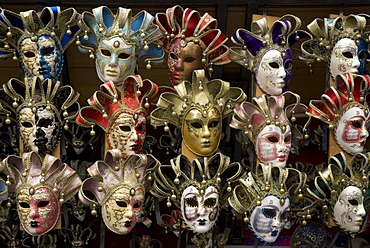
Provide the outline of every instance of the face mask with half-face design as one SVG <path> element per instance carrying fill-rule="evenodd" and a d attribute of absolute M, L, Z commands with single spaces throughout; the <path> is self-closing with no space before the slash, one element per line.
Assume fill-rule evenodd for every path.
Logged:
<path fill-rule="evenodd" d="M 181 213 L 184 221 L 191 230 L 195 233 L 204 233 L 209 231 L 214 225 L 218 217 L 219 209 L 219 205 L 218 201 L 219 197 L 217 189 L 213 186 L 210 186 L 204 189 L 200 189 L 200 190 L 193 186 L 188 186 L 190 187 L 185 188 L 182 194 L 181 199 Z"/>
<path fill-rule="evenodd" d="M 43 34 L 45 35 L 38 36 L 37 40 L 33 41 L 29 38 L 24 39 L 20 44 L 21 65 L 25 71 L 26 75 L 30 77 L 37 76 L 41 78 L 42 80 L 47 79 L 56 79 L 60 74 L 62 70 L 63 66 L 63 51 L 59 42 L 59 41 L 49 35 Z"/>
<path fill-rule="evenodd" d="M 146 131 L 146 120 L 145 116 L 143 112 L 134 114 L 126 112 L 121 112 L 111 125 L 107 131 L 108 135 L 108 143 L 111 149 L 119 149 L 123 157 L 127 157 L 131 155 L 140 153 L 142 148 L 145 137 Z"/>
<path fill-rule="evenodd" d="M 250 219 L 249 226 L 255 235 L 261 240 L 265 242 L 271 243 L 275 242 L 283 228 L 289 221 L 290 200 L 288 197 L 281 199 L 276 195 L 266 195 L 262 200 L 260 206 L 256 206 L 251 212 L 249 218 Z"/>
<path fill-rule="evenodd" d="M 46 187 L 41 187 L 37 188 L 27 188 L 20 190 L 17 196 L 17 207 L 20 218 L 21 223 L 23 227 L 26 231 L 32 235 L 41 235 L 46 233 L 52 229 L 56 224 L 58 220 L 60 213 L 60 207 L 59 202 L 53 191 Z"/>
<path fill-rule="evenodd" d="M 38 106 L 40 107 L 28 108 L 24 108 L 20 111 L 19 115 L 20 125 L 20 133 L 23 140 L 28 150 L 37 152 L 45 154 L 46 153 L 51 153 L 53 148 L 56 146 L 59 141 L 61 130 L 61 120 L 59 120 L 58 116 L 54 111 L 50 109 L 46 109 L 45 106 Z"/>
<path fill-rule="evenodd" d="M 169 76 L 170 80 L 173 85 L 177 85 L 185 80 L 191 81 L 193 71 L 197 69 L 202 69 L 204 65 L 203 65 L 201 61 L 202 57 L 202 51 L 201 47 L 193 42 L 188 42 L 185 47 L 181 45 L 181 39 L 179 38 L 174 40 L 171 44 L 168 57 L 167 63 L 169 71 Z"/>
<path fill-rule="evenodd" d="M 290 126 L 286 127 L 285 132 L 282 132 L 281 128 L 277 126 L 273 125 L 268 125 L 262 129 L 258 135 L 256 140 L 255 147 L 256 152 L 257 156 L 260 160 L 260 162 L 265 163 L 270 163 L 274 166 L 279 167 L 285 167 L 290 151 L 292 143 L 291 136 Z"/>
<path fill-rule="evenodd" d="M 357 107 L 354 107 L 347 109 L 339 119 L 339 121 L 335 131 L 335 136 L 338 144 L 347 152 L 351 154 L 362 152 L 364 148 L 367 138 L 369 134 L 365 125 L 367 121 L 368 117 L 367 115 L 368 111 L 361 108 Z M 365 111 L 367 112 L 365 116 Z"/>
<path fill-rule="evenodd" d="M 102 207 L 102 215 L 104 222 L 109 229 L 116 233 L 123 235 L 129 233 L 133 228 L 136 224 L 136 222 L 140 222 L 143 215 L 144 193 L 143 189 L 140 187 L 136 188 L 136 189 L 123 186 L 114 191 L 112 195 L 108 198 L 106 202 Z"/>

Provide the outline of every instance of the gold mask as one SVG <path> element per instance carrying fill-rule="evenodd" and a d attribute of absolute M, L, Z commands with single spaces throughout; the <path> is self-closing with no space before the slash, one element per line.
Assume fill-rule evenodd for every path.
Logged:
<path fill-rule="evenodd" d="M 183 139 L 185 144 L 190 151 L 199 156 L 210 156 L 215 152 L 218 147 L 220 141 L 222 130 L 222 119 L 221 114 L 216 108 L 212 107 L 207 110 L 202 111 L 198 108 L 190 110 L 184 117 L 182 125 L 183 135 Z"/>

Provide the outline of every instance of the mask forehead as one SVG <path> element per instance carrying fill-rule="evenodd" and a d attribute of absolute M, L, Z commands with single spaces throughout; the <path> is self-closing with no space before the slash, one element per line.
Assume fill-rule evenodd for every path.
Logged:
<path fill-rule="evenodd" d="M 360 66 L 360 62 L 357 55 L 357 46 L 354 40 L 347 38 L 343 38 L 338 41 L 335 45 L 333 49 L 331 54 L 329 67 L 333 78 L 336 78 L 337 75 L 347 73 L 358 74 L 358 67 Z"/>
<path fill-rule="evenodd" d="M 213 154 L 217 149 L 221 138 L 222 126 L 222 117 L 219 111 L 215 108 L 211 108 L 202 112 L 200 109 L 192 109 L 184 116 L 183 120 L 182 129 L 182 133 L 185 144 L 192 152 L 200 156 L 208 156 Z"/>
<path fill-rule="evenodd" d="M 362 152 L 364 148 L 367 138 L 369 134 L 366 128 L 366 122 L 368 117 L 365 115 L 365 111 L 361 108 L 357 107 L 351 107 L 344 112 L 340 118 L 337 126 L 335 130 L 335 135 L 337 143 L 347 152 L 351 154 Z"/>
<path fill-rule="evenodd" d="M 115 83 L 119 83 L 123 81 L 128 75 L 133 75 L 137 61 L 135 47 L 133 44 L 129 44 L 123 39 L 118 36 L 104 39 L 100 42 L 98 49 L 96 53 L 96 66 L 99 78 L 104 82 L 111 81 Z"/>
<path fill-rule="evenodd" d="M 281 199 L 275 195 L 268 195 L 263 198 L 260 206 L 255 207 L 250 214 L 250 219 L 249 226 L 255 235 L 261 240 L 270 243 L 275 242 L 280 233 L 284 226 L 288 221 L 288 217 L 290 205 L 290 200 L 288 197 Z"/>
<path fill-rule="evenodd" d="M 271 124 L 264 127 L 258 134 L 255 145 L 256 154 L 260 161 L 264 163 L 272 163 L 273 166 L 280 167 L 285 167 L 291 148 L 291 130 L 289 125 L 286 126 L 285 132 L 282 131 L 280 127 Z"/>
<path fill-rule="evenodd" d="M 41 34 L 43 35 L 39 35 L 36 41 L 32 41 L 29 37 L 24 38 L 20 43 L 21 64 L 25 72 L 29 77 L 38 76 L 42 79 L 54 79 L 60 76 L 63 66 L 63 52 L 59 41 L 50 36 L 46 34 Z"/>
<path fill-rule="evenodd" d="M 146 117 L 141 113 L 132 113 L 122 112 L 114 119 L 111 125 L 108 130 L 108 143 L 111 149 L 120 149 L 122 157 L 128 157 L 129 155 L 141 153 L 140 152 L 142 148 L 146 133 Z"/>
<path fill-rule="evenodd" d="M 167 62 L 169 71 L 169 77 L 172 84 L 176 85 L 180 83 L 185 80 L 187 81 L 191 81 L 193 71 L 197 69 L 203 69 L 203 64 L 201 60 L 202 58 L 202 51 L 201 47 L 193 42 L 186 42 L 179 39 L 175 39 L 171 44 L 169 51 L 168 58 Z"/>
<path fill-rule="evenodd" d="M 266 52 L 261 58 L 255 72 L 255 75 L 257 83 L 264 92 L 270 95 L 280 95 L 282 92 L 282 90 L 285 86 L 285 82 L 286 72 L 284 68 L 283 59 L 282 55 L 280 51 L 275 49 L 271 49 Z"/>
<path fill-rule="evenodd" d="M 209 186 L 204 189 L 199 189 L 192 185 L 185 188 L 182 194 L 181 199 L 181 213 L 184 220 L 187 225 L 193 232 L 198 233 L 204 233 L 209 231 L 214 225 L 217 219 L 218 215 L 219 203 L 218 204 L 219 195 L 218 190 L 213 186 Z"/>
<path fill-rule="evenodd" d="M 56 196 L 53 191 L 46 187 L 30 188 L 27 187 L 20 190 L 17 195 L 18 212 L 22 225 L 27 232 L 32 235 L 41 235 L 46 233 L 52 229 L 56 224 L 60 214 L 60 206 Z"/>
<path fill-rule="evenodd" d="M 341 191 L 334 206 L 334 218 L 340 227 L 349 232 L 354 233 L 359 232 L 363 223 L 365 214 L 366 214 L 363 203 L 364 203 L 364 197 L 361 189 L 355 186 L 348 186 Z"/>

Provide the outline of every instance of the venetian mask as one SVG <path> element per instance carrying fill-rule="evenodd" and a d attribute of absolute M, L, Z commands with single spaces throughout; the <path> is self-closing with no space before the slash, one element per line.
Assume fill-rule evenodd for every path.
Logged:
<path fill-rule="evenodd" d="M 365 115 L 364 110 L 358 107 L 352 107 L 347 110 L 340 118 L 337 127 L 335 131 L 335 135 L 338 143 L 347 153 L 353 154 L 362 152 L 366 142 L 366 140 L 369 134 L 365 126 L 367 118 Z"/>
<path fill-rule="evenodd" d="M 342 191 L 339 195 L 337 200 L 334 206 L 333 211 L 334 218 L 338 225 L 346 231 L 353 233 L 359 232 L 364 220 L 364 217 L 366 213 L 364 207 L 364 197 L 362 193 L 361 189 L 355 186 L 348 186 L 342 190 Z"/>
<path fill-rule="evenodd" d="M 256 206 L 250 213 L 249 220 L 249 226 L 257 238 L 265 242 L 270 243 L 275 242 L 283 228 L 288 224 L 290 224 L 289 219 L 290 201 L 289 197 L 281 199 L 275 195 L 268 195 L 263 198 L 260 206 Z"/>
<path fill-rule="evenodd" d="M 103 39 L 99 44 L 96 54 L 96 66 L 98 75 L 100 79 L 104 82 L 111 81 L 116 84 L 122 82 L 128 75 L 133 75 L 136 65 L 137 60 L 135 54 L 136 53 L 134 45 L 128 43 L 123 39 L 119 37 L 113 37 L 111 38 Z"/>
<path fill-rule="evenodd" d="M 185 47 L 182 44 L 183 40 L 179 38 L 172 42 L 170 48 L 167 62 L 169 70 L 169 76 L 170 80 L 173 85 L 177 85 L 183 81 L 191 81 L 193 71 L 197 69 L 202 69 L 203 65 L 201 60 L 202 56 L 202 51 L 201 47 L 193 42 L 188 42 Z"/>
<path fill-rule="evenodd" d="M 126 234 L 130 232 L 138 221 L 141 221 L 141 217 L 143 216 L 144 192 L 143 188 L 139 187 L 135 189 L 126 187 L 120 187 L 110 196 L 106 202 L 102 207 L 102 215 L 105 225 L 112 231 L 118 234 Z"/>
<path fill-rule="evenodd" d="M 286 75 L 284 79 L 285 83 L 285 87 L 283 88 L 287 88 L 289 82 L 291 78 L 292 74 L 293 61 L 292 50 L 289 48 L 285 50 L 285 56 L 283 58 L 283 64 L 285 71 Z M 283 90 L 284 92 L 284 89 Z"/>
<path fill-rule="evenodd" d="M 204 233 L 209 231 L 214 225 L 218 217 L 219 207 L 219 194 L 217 190 L 214 186 L 209 186 L 205 189 L 198 190 L 196 187 L 191 185 L 184 189 L 181 198 L 181 211 L 184 221 L 191 230 L 195 233 Z"/>
<path fill-rule="evenodd" d="M 213 154 L 218 148 L 219 143 L 221 138 L 222 128 L 222 117 L 220 113 L 216 108 L 212 107 L 207 110 L 202 111 L 198 109 L 192 109 L 184 116 L 182 124 L 182 133 L 184 142 L 188 149 L 198 156 L 208 156 Z"/>
<path fill-rule="evenodd" d="M 61 129 L 60 121 L 57 114 L 53 110 L 43 106 L 36 107 L 32 108 L 24 108 L 19 112 L 20 128 L 20 133 L 23 140 L 28 150 L 37 152 L 45 154 L 46 153 L 50 153 L 57 144 L 59 140 Z"/>
<path fill-rule="evenodd" d="M 291 148 L 291 132 L 289 124 L 286 127 L 285 132 L 282 132 L 281 128 L 275 125 L 266 125 L 261 131 L 258 135 L 256 140 L 255 147 L 256 153 L 259 160 L 263 163 L 271 163 L 275 167 L 281 167 L 281 168 L 285 167 Z"/>
<path fill-rule="evenodd" d="M 354 40 L 347 38 L 343 38 L 338 41 L 335 45 L 331 54 L 329 67 L 330 67 L 331 74 L 334 79 L 337 75 L 347 73 L 357 74 L 360 63 L 359 59 L 357 55 L 357 46 Z"/>
<path fill-rule="evenodd" d="M 60 213 L 60 206 L 56 196 L 53 191 L 46 187 L 31 188 L 27 187 L 20 190 L 17 195 L 17 208 L 21 223 L 23 227 L 26 232 L 32 235 L 42 235 L 48 232 L 54 227 L 58 220 Z"/>
<path fill-rule="evenodd" d="M 281 95 L 282 91 L 286 84 L 285 79 L 287 73 L 284 67 L 286 63 L 287 68 L 291 67 L 291 61 L 289 61 L 287 57 L 284 62 L 282 57 L 281 52 L 273 49 L 266 52 L 262 57 L 259 63 L 255 72 L 255 76 L 257 83 L 264 92 L 270 95 Z"/>
<path fill-rule="evenodd" d="M 59 41 L 48 35 L 45 34 L 38 36 L 36 41 L 32 41 L 30 37 L 24 38 L 20 43 L 19 48 L 21 59 L 20 58 L 21 64 L 28 77 L 39 76 L 42 80 L 47 79 L 53 79 L 57 78 L 60 74 L 62 70 L 63 66 L 63 51 L 59 42 Z"/>
<path fill-rule="evenodd" d="M 143 113 L 137 113 L 133 114 L 131 113 L 121 112 L 117 117 L 110 126 L 108 130 L 108 143 L 111 149 L 119 149 L 123 158 L 127 157 L 133 154 L 139 154 L 142 148 L 145 137 L 146 131 L 146 119 Z"/>

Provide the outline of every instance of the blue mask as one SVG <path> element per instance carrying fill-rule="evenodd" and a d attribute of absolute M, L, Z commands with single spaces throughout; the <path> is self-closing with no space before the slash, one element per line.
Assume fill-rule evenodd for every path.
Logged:
<path fill-rule="evenodd" d="M 358 71 L 360 75 L 364 75 L 367 74 L 366 65 L 366 60 L 368 56 L 367 50 L 367 46 L 366 42 L 362 39 L 359 39 L 358 50 L 357 54 L 360 62 L 360 67 L 359 65 Z"/>

